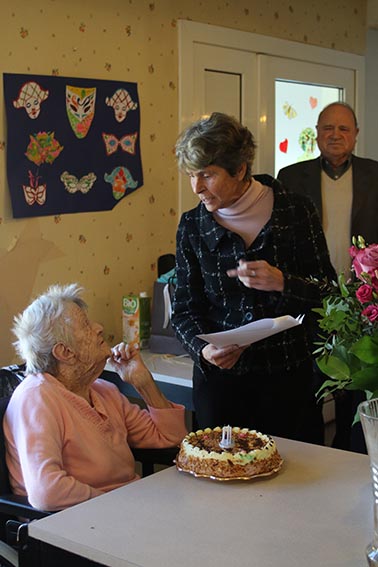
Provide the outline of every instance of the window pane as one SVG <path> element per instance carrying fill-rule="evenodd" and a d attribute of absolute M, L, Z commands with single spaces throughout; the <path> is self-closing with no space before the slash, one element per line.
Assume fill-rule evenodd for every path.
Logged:
<path fill-rule="evenodd" d="M 329 103 L 343 99 L 343 89 L 338 87 L 323 86 L 306 83 L 280 80 L 275 80 L 275 176 L 281 168 L 297 162 L 315 158 L 319 155 L 316 139 L 316 124 L 319 113 Z"/>

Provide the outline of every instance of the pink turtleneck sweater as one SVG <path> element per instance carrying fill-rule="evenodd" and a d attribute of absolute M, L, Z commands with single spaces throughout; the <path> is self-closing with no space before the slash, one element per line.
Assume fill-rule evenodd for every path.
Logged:
<path fill-rule="evenodd" d="M 252 178 L 251 185 L 243 195 L 234 203 L 229 207 L 214 212 L 213 215 L 218 223 L 228 229 L 240 235 L 243 239 L 247 248 L 251 245 L 257 236 L 270 218 L 273 210 L 273 192 L 271 188 L 263 185 Z"/>
<path fill-rule="evenodd" d="M 57 380 L 49 374 L 28 375 L 16 389 L 11 399 L 4 418 L 4 430 L 6 442 L 6 457 L 12 489 L 14 493 L 28 496 L 30 502 L 34 507 L 44 510 L 60 510 L 114 489 L 139 478 L 135 472 L 135 462 L 129 446 L 136 447 L 166 447 L 178 444 L 186 434 L 184 418 L 184 407 L 171 403 L 172 408 L 143 410 L 137 405 L 133 404 L 112 384 L 100 379 L 95 381 L 91 387 L 91 397 L 94 408 L 83 398 L 69 391 Z"/>

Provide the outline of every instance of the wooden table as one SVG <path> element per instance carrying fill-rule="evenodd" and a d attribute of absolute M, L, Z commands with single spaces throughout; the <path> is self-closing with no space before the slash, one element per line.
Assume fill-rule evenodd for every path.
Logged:
<path fill-rule="evenodd" d="M 179 472 L 173 467 L 77 506 L 30 524 L 29 532 L 32 537 L 108 566 L 117 567 L 231 567 L 366 567 L 365 548 L 373 533 L 372 491 L 368 456 L 277 438 L 277 444 L 284 461 L 282 470 L 275 476 L 248 481 L 222 482 L 196 478 L 188 474 Z"/>

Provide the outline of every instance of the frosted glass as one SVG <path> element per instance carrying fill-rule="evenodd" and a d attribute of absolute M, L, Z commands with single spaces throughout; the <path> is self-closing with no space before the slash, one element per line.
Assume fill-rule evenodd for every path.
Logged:
<path fill-rule="evenodd" d="M 307 83 L 279 80 L 275 80 L 275 176 L 281 168 L 294 163 L 315 158 L 320 154 L 316 142 L 316 124 L 319 113 L 329 103 L 343 99 L 343 89 L 338 87 L 316 85 Z"/>

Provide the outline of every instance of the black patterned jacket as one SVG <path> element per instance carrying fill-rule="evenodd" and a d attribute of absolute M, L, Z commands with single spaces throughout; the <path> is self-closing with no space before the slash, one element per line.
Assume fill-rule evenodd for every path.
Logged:
<path fill-rule="evenodd" d="M 335 273 L 330 261 L 327 246 L 318 215 L 312 202 L 306 197 L 286 192 L 281 183 L 268 175 L 256 175 L 255 179 L 273 188 L 274 200 L 272 216 L 251 246 L 247 250 L 241 237 L 218 224 L 202 203 L 195 208 L 183 214 L 178 228 L 176 257 L 177 283 L 173 303 L 172 323 L 178 337 L 196 364 L 200 364 L 200 352 L 206 343 L 195 336 L 199 334 L 231 329 L 256 320 L 284 315 L 308 314 L 303 324 L 256 343 L 246 349 L 233 369 L 231 373 L 243 374 L 254 368 L 267 371 L 296 366 L 311 356 L 312 346 L 310 336 L 311 309 L 320 303 L 320 287 L 309 278 L 334 279 Z M 249 260 L 265 260 L 282 271 L 284 276 L 284 292 L 267 292 L 247 288 L 238 279 L 227 277 L 226 270 L 235 268 L 240 257 Z"/>

